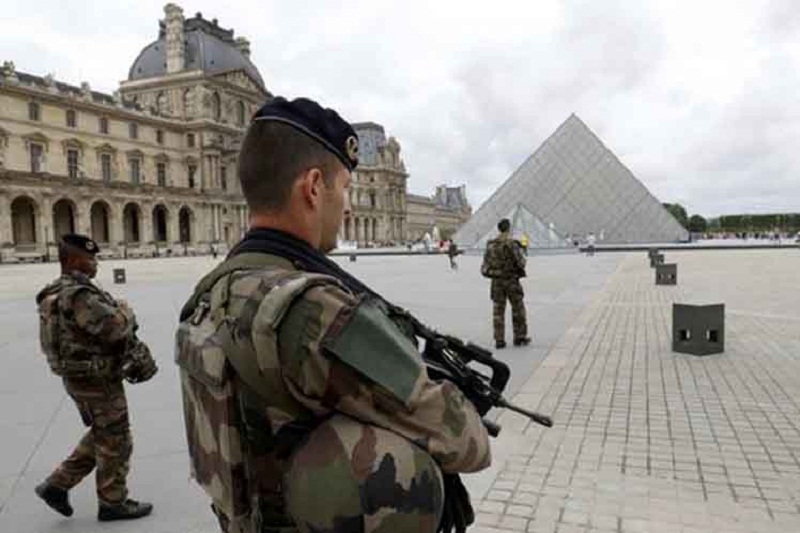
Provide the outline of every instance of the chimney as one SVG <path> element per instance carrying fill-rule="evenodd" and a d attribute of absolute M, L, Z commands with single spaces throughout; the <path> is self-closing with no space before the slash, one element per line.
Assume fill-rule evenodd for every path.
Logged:
<path fill-rule="evenodd" d="M 164 7 L 165 14 L 166 46 L 166 53 L 167 73 L 175 73 L 184 70 L 185 60 L 184 29 L 184 18 L 182 8 L 174 4 L 170 3 Z"/>
<path fill-rule="evenodd" d="M 236 37 L 235 44 L 236 47 L 245 57 L 250 58 L 250 42 L 244 37 Z"/>

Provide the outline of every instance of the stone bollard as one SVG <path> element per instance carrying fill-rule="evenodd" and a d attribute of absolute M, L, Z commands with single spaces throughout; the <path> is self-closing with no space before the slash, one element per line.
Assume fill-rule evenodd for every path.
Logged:
<path fill-rule="evenodd" d="M 671 263 L 673 264 L 659 264 L 655 266 L 656 271 L 655 282 L 656 285 L 677 285 L 677 264 Z"/>
<path fill-rule="evenodd" d="M 122 284 L 126 283 L 126 273 L 124 268 L 114 268 L 113 271 L 113 279 L 115 284 Z"/>
<path fill-rule="evenodd" d="M 672 344 L 672 351 L 696 355 L 706 355 L 724 352 L 724 304 L 702 305 L 675 304 L 673 305 Z"/>
<path fill-rule="evenodd" d="M 656 253 L 650 257 L 650 264 L 651 268 L 655 268 L 656 266 L 660 264 L 664 264 L 664 254 L 658 253 Z"/>

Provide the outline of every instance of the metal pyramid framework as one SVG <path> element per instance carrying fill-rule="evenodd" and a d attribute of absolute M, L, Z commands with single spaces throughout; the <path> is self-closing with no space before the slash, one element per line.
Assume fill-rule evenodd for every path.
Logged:
<path fill-rule="evenodd" d="M 480 247 L 485 243 L 486 237 L 496 231 L 496 223 L 521 206 L 536 220 L 564 242 L 573 238 L 582 238 L 592 231 L 597 236 L 598 244 L 672 242 L 688 239 L 688 233 L 632 173 L 574 113 L 521 165 L 457 232 L 453 239 L 463 248 Z M 529 244 L 537 248 L 536 241 Z"/>

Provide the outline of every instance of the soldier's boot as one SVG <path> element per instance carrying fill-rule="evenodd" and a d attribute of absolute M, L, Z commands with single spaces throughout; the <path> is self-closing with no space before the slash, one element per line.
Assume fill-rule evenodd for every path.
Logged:
<path fill-rule="evenodd" d="M 502 349 L 506 347 L 506 342 L 502 340 L 497 340 L 495 343 L 496 350 L 497 349 Z"/>
<path fill-rule="evenodd" d="M 68 500 L 68 491 L 54 486 L 45 481 L 35 487 L 35 493 L 50 507 L 64 516 L 70 517 L 73 513 L 73 509 Z"/>
<path fill-rule="evenodd" d="M 110 521 L 136 519 L 144 517 L 150 514 L 153 509 L 153 505 L 149 503 L 139 502 L 131 499 L 127 499 L 119 503 L 111 505 L 100 503 L 98 513 L 98 521 Z"/>
<path fill-rule="evenodd" d="M 513 342 L 515 347 L 516 346 L 525 346 L 531 343 L 531 338 L 529 337 L 523 337 L 525 338 L 515 339 Z"/>

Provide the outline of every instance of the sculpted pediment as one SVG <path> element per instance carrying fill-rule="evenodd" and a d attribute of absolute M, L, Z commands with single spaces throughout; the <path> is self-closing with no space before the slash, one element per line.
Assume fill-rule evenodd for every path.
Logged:
<path fill-rule="evenodd" d="M 225 81 L 252 92 L 263 93 L 263 89 L 243 70 L 235 70 L 223 74 L 222 76 Z"/>

